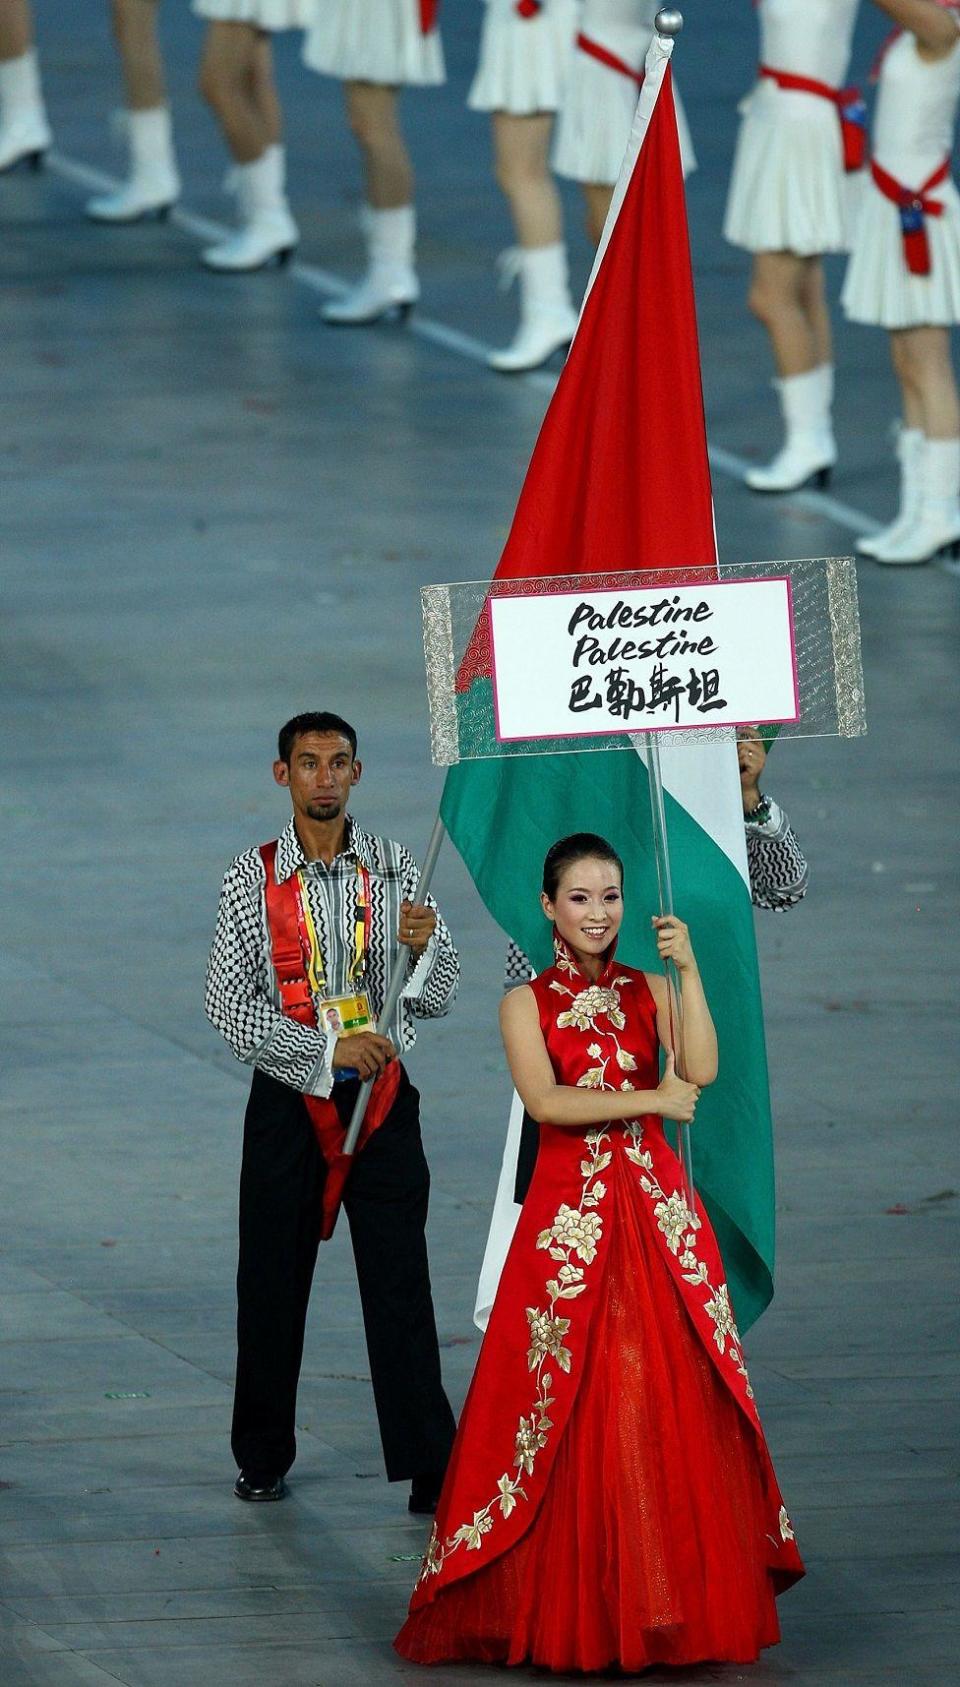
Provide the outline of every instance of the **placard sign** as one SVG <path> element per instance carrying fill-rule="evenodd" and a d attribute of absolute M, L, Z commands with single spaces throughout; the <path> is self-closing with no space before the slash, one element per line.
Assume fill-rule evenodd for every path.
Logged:
<path fill-rule="evenodd" d="M 783 576 L 641 590 L 563 591 L 557 593 L 490 596 L 489 605 L 497 737 L 500 742 L 698 727 L 799 721 L 799 706 L 790 582 Z"/>

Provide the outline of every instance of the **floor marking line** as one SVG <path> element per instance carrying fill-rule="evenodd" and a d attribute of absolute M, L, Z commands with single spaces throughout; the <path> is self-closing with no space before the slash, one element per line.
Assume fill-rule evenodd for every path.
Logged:
<path fill-rule="evenodd" d="M 817 490 L 806 489 L 778 496 L 855 534 L 877 532 L 882 523 L 853 506 Z M 418 338 L 485 367 L 493 347 L 435 319 L 413 313 L 406 328 Z M 124 186 L 123 180 L 56 151 L 46 154 L 46 164 L 65 180 L 92 192 L 112 192 Z M 289 266 L 289 277 L 326 297 L 344 296 L 351 284 L 313 264 L 296 260 Z M 236 231 L 229 226 L 176 206 L 171 210 L 169 222 L 202 240 L 221 240 Z M 708 445 L 711 468 L 730 479 L 742 482 L 749 468 L 755 465 L 720 446 Z M 536 390 L 552 395 L 559 376 L 539 369 L 516 377 Z M 960 575 L 960 564 L 949 559 L 939 559 L 934 566 L 955 575 Z"/>

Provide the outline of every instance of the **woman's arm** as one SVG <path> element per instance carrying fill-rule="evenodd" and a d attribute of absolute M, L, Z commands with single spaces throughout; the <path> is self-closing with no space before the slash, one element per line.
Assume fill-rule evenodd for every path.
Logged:
<path fill-rule="evenodd" d="M 673 915 L 653 919 L 661 960 L 673 959 L 679 973 L 681 984 L 682 1034 L 684 1077 L 690 1082 L 702 1087 L 711 1084 L 716 1078 L 718 1070 L 718 1050 L 716 1034 L 686 925 Z M 669 1051 L 671 1046 L 670 997 L 667 979 L 659 974 L 646 974 L 657 1008 L 657 1028 L 662 1046 Z M 674 1017 L 676 1021 L 676 1004 L 674 1000 Z"/>
<path fill-rule="evenodd" d="M 699 1091 L 697 1084 L 677 1078 L 670 1060 L 660 1084 L 656 1090 L 608 1091 L 557 1085 L 543 1037 L 535 995 L 528 986 L 520 986 L 504 997 L 500 1009 L 501 1032 L 514 1085 L 528 1113 L 538 1122 L 548 1121 L 557 1126 L 585 1127 L 652 1114 L 686 1122 L 692 1120 Z"/>
<path fill-rule="evenodd" d="M 934 0 L 875 0 L 875 4 L 897 24 L 914 35 L 925 57 L 935 59 L 944 57 L 952 50 L 958 38 L 958 14 L 950 8 L 939 4 Z"/>

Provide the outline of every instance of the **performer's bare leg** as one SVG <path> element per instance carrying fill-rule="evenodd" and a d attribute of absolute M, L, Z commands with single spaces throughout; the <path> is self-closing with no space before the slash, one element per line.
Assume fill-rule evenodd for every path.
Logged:
<path fill-rule="evenodd" d="M 125 104 L 128 111 L 152 110 L 166 104 L 165 76 L 157 26 L 159 0 L 112 0 L 112 20 L 114 37 L 120 59 L 125 95 Z"/>
<path fill-rule="evenodd" d="M 562 210 L 559 193 L 549 168 L 549 153 L 554 121 L 553 113 L 549 112 L 520 116 L 501 111 L 491 113 L 496 179 L 508 203 L 520 247 L 533 249 L 553 244 L 563 238 Z"/>
<path fill-rule="evenodd" d="M 366 82 L 348 81 L 344 83 L 344 96 L 349 126 L 360 150 L 364 172 L 366 202 L 374 210 L 388 211 L 413 205 L 415 187 L 413 167 L 399 121 L 398 89 Z"/>
<path fill-rule="evenodd" d="M 613 187 L 606 184 L 592 183 L 583 183 L 586 227 L 588 236 L 594 246 L 598 246 L 600 241 L 613 196 Z"/>
<path fill-rule="evenodd" d="M 240 22 L 215 20 L 209 24 L 200 65 L 199 86 L 201 94 L 216 116 L 232 156 L 238 164 L 249 164 L 261 158 L 269 145 L 280 141 L 280 110 L 272 81 L 272 55 L 269 37 L 252 25 Z"/>
<path fill-rule="evenodd" d="M 53 142 L 43 100 L 34 37 L 32 8 L 27 0 L 0 0 L 0 171 L 7 170 L 24 159 L 36 168 Z"/>
<path fill-rule="evenodd" d="M 3 0 L 0 10 L 0 61 L 6 61 L 20 57 L 33 47 L 33 25 L 31 8 L 27 0 Z"/>
<path fill-rule="evenodd" d="M 241 227 L 235 236 L 203 252 L 203 264 L 216 271 L 244 271 L 287 260 L 300 238 L 285 194 L 285 156 L 282 144 L 282 114 L 274 82 L 270 35 L 249 24 L 215 20 L 209 24 L 201 61 L 199 80 L 201 94 L 214 112 L 237 168 L 233 177 L 239 204 Z"/>
<path fill-rule="evenodd" d="M 811 313 L 811 300 L 816 288 L 813 273 L 822 273 L 820 259 L 803 257 L 790 252 L 759 252 L 755 256 L 748 302 L 751 312 L 765 327 L 770 338 L 778 374 L 784 378 L 814 370 L 820 361 L 822 322 L 816 308 Z"/>

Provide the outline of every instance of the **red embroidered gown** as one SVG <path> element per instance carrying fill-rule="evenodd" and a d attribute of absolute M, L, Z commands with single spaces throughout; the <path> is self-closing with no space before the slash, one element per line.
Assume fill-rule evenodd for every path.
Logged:
<path fill-rule="evenodd" d="M 683 1198 L 681 1170 L 657 1115 L 582 1131 L 543 1124 L 535 1173 L 519 1220 L 461 1421 L 431 1538 L 396 1650 L 417 1663 L 465 1660 L 537 1665 L 561 1672 L 751 1660 L 780 1637 L 774 1597 L 804 1573 L 757 1414 L 715 1238 L 703 1209 L 693 1218 Z M 654 1089 L 659 1081 L 655 1002 L 642 973 L 611 961 L 593 985 L 559 945 L 556 964 L 533 981 L 545 1042 L 560 1084 L 605 1089 Z"/>

